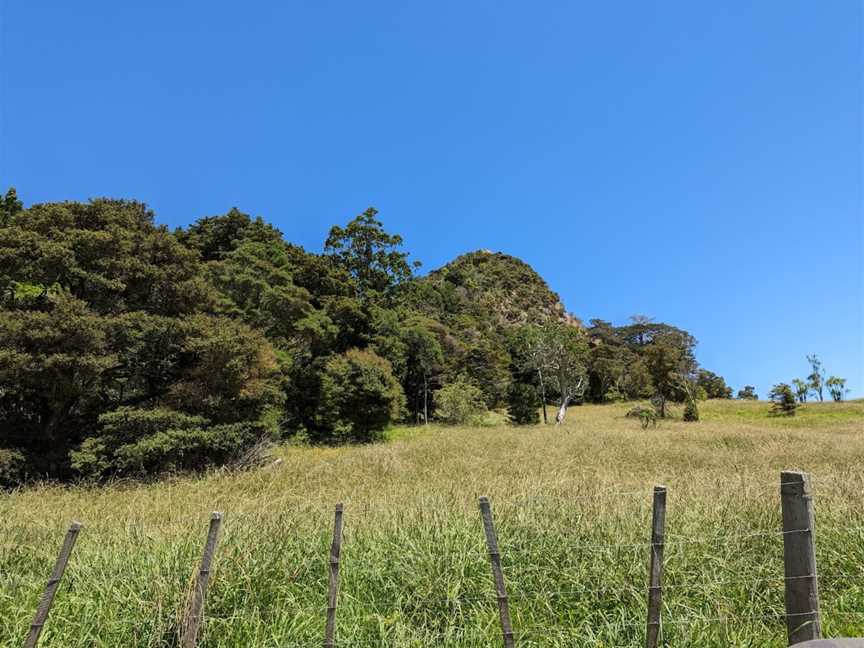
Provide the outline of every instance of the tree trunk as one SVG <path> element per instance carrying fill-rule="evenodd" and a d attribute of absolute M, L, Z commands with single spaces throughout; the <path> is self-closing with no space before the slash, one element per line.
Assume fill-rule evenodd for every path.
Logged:
<path fill-rule="evenodd" d="M 546 404 L 545 384 L 544 383 L 542 370 L 538 369 L 538 373 L 541 391 L 541 395 L 543 414 L 543 418 L 544 424 L 548 424 Z"/>
<path fill-rule="evenodd" d="M 423 402 L 424 410 L 424 424 L 428 426 L 428 381 L 426 373 L 424 371 L 424 404 Z"/>
<path fill-rule="evenodd" d="M 571 395 L 564 395 L 562 399 L 558 412 L 556 416 L 556 425 L 560 425 L 564 420 L 566 413 L 567 408 L 571 399 Z"/>

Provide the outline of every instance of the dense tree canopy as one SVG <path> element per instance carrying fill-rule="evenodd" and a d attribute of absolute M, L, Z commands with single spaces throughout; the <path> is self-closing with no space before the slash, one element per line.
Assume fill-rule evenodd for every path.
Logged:
<path fill-rule="evenodd" d="M 397 234 L 387 233 L 373 208 L 331 231 L 320 255 L 287 242 L 276 228 L 235 208 L 173 232 L 155 223 L 153 214 L 139 202 L 106 199 L 33 205 L 26 209 L 12 189 L 0 201 L 0 484 L 27 477 L 136 476 L 230 463 L 267 440 L 296 435 L 324 443 L 369 441 L 394 421 L 473 421 L 488 408 L 508 407 L 514 423 L 535 422 L 540 405 L 556 401 L 561 417 L 570 403 L 648 398 L 682 399 L 681 378 L 693 377 L 710 397 L 730 397 L 723 378 L 697 367 L 693 353 L 695 341 L 686 331 L 640 316 L 624 327 L 594 319 L 586 326 L 564 310 L 559 298 L 527 264 L 507 255 L 482 251 L 466 254 L 428 275 L 418 278 Z"/>

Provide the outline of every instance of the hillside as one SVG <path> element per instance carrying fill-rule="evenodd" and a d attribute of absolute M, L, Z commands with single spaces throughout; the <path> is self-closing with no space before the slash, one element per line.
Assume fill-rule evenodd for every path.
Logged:
<path fill-rule="evenodd" d="M 864 593 L 858 576 L 864 557 L 864 514 L 861 509 L 864 402 L 809 404 L 793 419 L 771 417 L 765 402 L 709 401 L 703 405 L 704 420 L 694 425 L 670 420 L 646 431 L 624 416 L 627 404 L 577 407 L 562 427 L 402 428 L 389 443 L 337 448 L 286 446 L 278 450 L 282 464 L 247 473 L 216 471 L 202 477 L 109 488 L 43 486 L 15 492 L 0 501 L 0 574 L 5 575 L 0 604 L 0 646 L 21 645 L 69 520 L 79 519 L 84 525 L 40 645 L 46 648 L 146 648 L 175 645 L 180 610 L 202 551 L 210 510 L 223 511 L 225 522 L 212 573 L 202 648 L 259 648 L 322 644 L 334 504 L 345 502 L 345 525 L 336 635 L 339 645 L 365 646 L 477 648 L 500 645 L 497 607 L 477 503 L 480 494 L 491 498 L 518 646 L 643 647 L 652 486 L 661 483 L 669 487 L 664 605 L 664 645 L 715 648 L 734 646 L 784 647 L 782 547 L 778 481 L 780 469 L 804 468 L 813 474 L 822 614 L 826 636 L 858 636 L 864 633 Z"/>
<path fill-rule="evenodd" d="M 507 326 L 529 323 L 538 323 L 552 319 L 566 320 L 568 316 L 558 294 L 551 290 L 545 280 L 529 265 L 520 259 L 503 253 L 478 250 L 458 257 L 441 268 L 433 271 L 419 281 L 433 288 L 445 297 L 444 301 L 451 314 L 468 313 L 489 318 L 499 324 Z"/>

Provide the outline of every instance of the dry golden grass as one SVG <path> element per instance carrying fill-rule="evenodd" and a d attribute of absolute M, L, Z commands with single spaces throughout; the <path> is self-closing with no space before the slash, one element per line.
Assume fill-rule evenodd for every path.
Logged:
<path fill-rule="evenodd" d="M 0 499 L 0 645 L 21 643 L 68 521 L 78 519 L 85 523 L 41 646 L 175 646 L 178 615 L 203 543 L 210 510 L 225 512 L 224 534 L 218 551 L 202 645 L 211 647 L 321 645 L 328 555 L 334 503 L 345 502 L 345 540 L 337 635 L 340 645 L 487 646 L 499 642 L 496 607 L 477 504 L 480 494 L 491 497 L 519 646 L 640 646 L 643 642 L 652 485 L 669 486 L 664 639 L 671 646 L 780 646 L 784 645 L 782 559 L 778 488 L 781 469 L 804 469 L 814 478 L 824 623 L 829 635 L 864 635 L 864 402 L 807 405 L 795 419 L 768 418 L 766 403 L 705 402 L 699 424 L 665 421 L 648 431 L 623 415 L 628 406 L 573 407 L 564 426 L 397 429 L 386 444 L 343 448 L 283 447 L 277 467 L 244 474 L 218 473 L 151 484 L 64 488 L 44 486 L 13 493 Z"/>

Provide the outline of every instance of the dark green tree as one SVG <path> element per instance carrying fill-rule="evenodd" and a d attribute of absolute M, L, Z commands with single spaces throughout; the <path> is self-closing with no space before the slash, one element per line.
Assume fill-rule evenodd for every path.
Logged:
<path fill-rule="evenodd" d="M 793 392 L 791 387 L 785 383 L 780 383 L 773 386 L 769 394 L 769 399 L 772 403 L 772 414 L 777 415 L 794 416 L 799 405 Z"/>
<path fill-rule="evenodd" d="M 792 382 L 797 399 L 801 403 L 806 403 L 808 394 L 811 388 L 809 381 L 807 381 L 796 378 Z"/>
<path fill-rule="evenodd" d="M 539 408 L 540 402 L 536 388 L 532 385 L 523 383 L 512 383 L 508 396 L 508 417 L 511 423 L 518 425 L 533 425 L 540 423 Z"/>
<path fill-rule="evenodd" d="M 811 373 L 807 378 L 810 384 L 810 388 L 817 394 L 820 402 L 824 401 L 823 392 L 825 384 L 826 374 L 821 361 L 815 353 L 806 357 L 811 366 Z"/>
<path fill-rule="evenodd" d="M 830 395 L 835 402 L 841 402 L 843 399 L 847 391 L 845 386 L 847 380 L 836 376 L 831 376 L 825 381 L 825 385 L 828 389 Z"/>
<path fill-rule="evenodd" d="M 737 394 L 737 398 L 741 400 L 758 400 L 758 396 L 755 391 L 755 387 L 751 385 L 746 385 L 743 389 L 739 390 Z"/>
<path fill-rule="evenodd" d="M 326 362 L 321 377 L 321 400 L 318 406 L 316 428 L 309 430 L 312 440 L 326 442 L 367 442 L 376 439 L 389 424 L 400 417 L 405 403 L 405 398 L 400 385 L 393 375 L 390 364 L 384 359 L 370 351 L 353 349 L 333 356 Z"/>
<path fill-rule="evenodd" d="M 419 266 L 419 262 L 408 263 L 408 253 L 398 251 L 403 242 L 402 237 L 396 234 L 388 234 L 383 228 L 383 224 L 375 218 L 379 211 L 371 207 L 348 223 L 346 227 L 332 226 L 324 247 L 325 254 L 330 256 L 356 280 L 359 294 L 364 298 L 374 295 L 385 295 L 391 293 L 395 287 L 409 280 L 413 274 L 413 269 Z"/>

